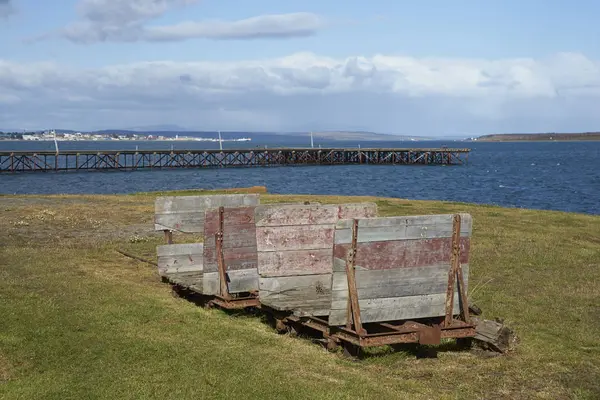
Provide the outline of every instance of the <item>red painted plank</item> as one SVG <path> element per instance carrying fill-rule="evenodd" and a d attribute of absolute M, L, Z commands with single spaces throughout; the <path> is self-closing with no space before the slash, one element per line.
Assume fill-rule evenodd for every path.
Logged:
<path fill-rule="evenodd" d="M 256 247 L 251 247 L 241 248 L 237 248 L 223 249 L 223 256 L 227 270 L 235 270 L 257 268 L 257 258 Z M 215 248 L 204 248 L 204 271 L 209 272 L 213 272 L 218 270 L 218 268 Z"/>
<path fill-rule="evenodd" d="M 451 257 L 452 245 L 451 238 L 437 238 L 430 239 L 386 241 L 358 243 L 355 264 L 356 265 L 369 270 L 418 267 L 433 265 L 440 262 L 449 262 Z M 460 241 L 461 253 L 461 263 L 468 263 L 469 258 L 470 238 L 466 237 L 462 237 Z M 351 244 L 336 244 L 334 248 L 334 257 L 345 260 Z"/>
<path fill-rule="evenodd" d="M 223 219 L 223 254 L 226 270 L 235 270 L 257 268 L 256 233 L 256 228 L 254 222 L 254 206 L 249 207 L 242 207 L 224 208 Z M 213 272 L 218 270 L 216 254 L 215 234 L 217 233 L 220 225 L 218 209 L 206 210 L 205 216 L 204 233 L 205 237 L 204 246 L 204 264 L 206 272 Z"/>
<path fill-rule="evenodd" d="M 224 208 L 224 229 L 227 230 L 240 225 L 247 226 L 254 226 L 255 223 L 254 218 L 254 207 L 239 207 L 235 208 Z M 205 234 L 213 235 L 219 230 L 219 213 L 218 209 L 212 209 L 205 212 L 205 228 L 204 230 Z"/>

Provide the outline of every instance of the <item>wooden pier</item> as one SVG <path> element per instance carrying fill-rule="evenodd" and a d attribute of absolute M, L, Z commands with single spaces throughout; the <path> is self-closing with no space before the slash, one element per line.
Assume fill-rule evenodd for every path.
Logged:
<path fill-rule="evenodd" d="M 208 150 L 150 150 L 138 151 L 134 150 L 112 151 L 63 151 L 59 152 L 49 151 L 0 151 L 0 172 L 69 171 L 159 169 L 182 168 L 213 168 L 324 165 L 348 165 L 352 164 L 379 165 L 458 165 L 466 163 L 470 149 L 442 148 L 318 148 L 276 148 L 270 149 Z"/>

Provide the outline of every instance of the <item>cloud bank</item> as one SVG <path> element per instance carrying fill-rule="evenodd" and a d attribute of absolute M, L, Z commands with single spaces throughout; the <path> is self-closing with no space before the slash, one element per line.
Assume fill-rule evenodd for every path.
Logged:
<path fill-rule="evenodd" d="M 66 65 L 42 62 L 24 65 L 0 59 L 0 127 L 16 127 L 27 123 L 42 126 L 52 125 L 87 129 L 107 127 L 107 120 L 113 126 L 123 126 L 162 123 L 174 123 L 199 129 L 301 130 L 316 129 L 366 129 L 389 132 L 417 134 L 437 134 L 467 132 L 524 130 L 539 131 L 590 129 L 583 126 L 600 126 L 600 118 L 594 105 L 600 98 L 600 63 L 577 53 L 563 53 L 547 59 L 441 59 L 382 55 L 338 59 L 299 52 L 284 58 L 233 62 L 143 62 L 90 69 L 74 69 Z"/>
<path fill-rule="evenodd" d="M 324 26 L 324 19 L 318 15 L 303 12 L 284 14 L 263 15 L 235 21 L 210 20 L 202 21 L 187 21 L 171 25 L 150 25 L 151 21 L 175 9 L 198 3 L 198 0 L 133 0 L 129 1 L 111 0 L 83 0 L 78 7 L 79 20 L 70 24 L 56 32 L 38 37 L 42 39 L 58 36 L 76 43 L 159 41 L 178 41 L 190 39 L 232 40 L 238 39 L 280 38 L 303 37 L 313 35 Z"/>

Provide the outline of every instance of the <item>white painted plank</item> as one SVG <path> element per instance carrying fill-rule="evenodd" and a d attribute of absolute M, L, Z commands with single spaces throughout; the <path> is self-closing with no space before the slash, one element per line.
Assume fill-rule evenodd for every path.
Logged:
<path fill-rule="evenodd" d="M 229 293 L 237 293 L 254 291 L 258 290 L 258 274 L 256 269 L 244 269 L 240 270 L 227 271 L 228 281 L 228 287 Z M 202 287 L 202 293 L 206 295 L 215 295 L 219 293 L 220 289 L 220 278 L 218 272 L 207 272 L 209 273 L 204 273 Z"/>
<path fill-rule="evenodd" d="M 259 194 L 232 194 L 228 195 L 183 196 L 172 196 L 158 197 L 155 201 L 155 230 L 163 230 L 167 229 L 187 233 L 203 233 L 204 215 L 205 210 L 212 208 L 225 207 L 253 206 L 259 204 Z"/>
<path fill-rule="evenodd" d="M 359 299 L 369 299 L 395 297 L 403 297 L 428 294 L 445 293 L 447 288 L 449 267 L 442 266 L 438 267 L 430 267 L 430 272 L 423 268 L 412 268 L 389 270 L 356 271 L 357 290 Z M 345 272 L 334 272 L 332 282 L 332 300 L 342 300 L 348 298 L 348 286 Z M 468 265 L 463 265 L 463 274 L 465 282 L 465 290 L 468 294 Z M 409 270 L 421 270 L 417 273 L 405 273 Z"/>
<path fill-rule="evenodd" d="M 334 205 L 313 205 L 291 204 L 284 205 L 276 204 L 265 205 L 257 206 L 255 210 L 255 219 L 257 227 L 291 226 L 315 224 L 335 224 L 338 219 L 338 207 Z"/>
<path fill-rule="evenodd" d="M 178 244 L 158 246 L 157 251 L 158 255 L 157 260 L 159 274 L 164 277 L 166 273 L 173 273 L 191 271 L 203 271 L 203 243 L 195 243 L 193 244 Z"/>
<path fill-rule="evenodd" d="M 273 204 L 258 206 L 255 212 L 255 220 L 257 226 L 290 226 L 314 224 L 335 224 L 340 218 L 369 218 L 377 216 L 377 207 L 375 203 L 355 203 L 328 205 L 312 204 L 308 205 L 298 204 Z"/>
<path fill-rule="evenodd" d="M 316 310 L 328 310 L 331 302 L 331 274 L 318 274 L 316 275 L 290 276 L 283 277 L 259 278 L 259 296 L 261 303 L 278 310 L 294 310 L 315 315 Z M 319 315 L 327 315 L 323 314 L 319 311 Z"/>
<path fill-rule="evenodd" d="M 157 256 L 166 256 L 188 254 L 201 254 L 203 249 L 203 243 L 189 243 L 185 244 L 179 244 L 161 245 L 157 246 Z"/>
<path fill-rule="evenodd" d="M 371 228 L 395 226 L 399 225 L 414 226 L 425 225 L 448 224 L 452 225 L 454 216 L 456 214 L 434 214 L 430 215 L 401 216 L 385 217 L 360 218 L 358 222 L 358 228 Z M 336 229 L 348 229 L 352 228 L 353 221 L 349 218 L 341 219 L 336 223 Z M 461 217 L 461 225 L 468 227 L 472 227 L 472 218 L 470 214 L 464 213 L 458 213 Z"/>
<path fill-rule="evenodd" d="M 317 250 L 333 248 L 333 239 L 334 233 L 333 224 L 327 225 L 310 225 L 288 226 L 260 227 L 256 227 L 257 248 L 258 252 L 275 251 Z"/>
<path fill-rule="evenodd" d="M 361 311 L 361 319 L 363 323 L 402 320 L 433 317 L 445 315 L 445 303 L 446 293 L 425 295 L 379 299 L 359 300 L 359 304 Z M 346 308 L 347 300 L 337 300 L 332 302 L 332 307 L 329 318 L 329 324 L 333 326 L 337 326 L 346 324 L 347 312 Z M 454 310 L 456 314 L 459 310 L 458 295 L 456 294 L 454 299 L 455 305 Z"/>
<path fill-rule="evenodd" d="M 332 248 L 325 249 L 305 250 L 294 250 L 267 252 L 262 252 L 258 253 L 258 258 L 259 272 L 262 277 L 268 277 L 302 275 L 309 275 L 323 273 L 327 273 L 331 271 L 332 254 Z"/>
<path fill-rule="evenodd" d="M 405 225 L 402 220 L 397 220 L 395 225 L 372 227 L 358 227 L 357 243 L 380 241 L 399 240 L 431 239 L 451 237 L 453 228 L 451 223 L 412 225 Z M 335 238 L 335 244 L 351 243 L 352 237 L 352 229 L 336 229 Z M 461 237 L 467 237 L 471 236 L 471 230 L 469 225 L 461 225 Z"/>

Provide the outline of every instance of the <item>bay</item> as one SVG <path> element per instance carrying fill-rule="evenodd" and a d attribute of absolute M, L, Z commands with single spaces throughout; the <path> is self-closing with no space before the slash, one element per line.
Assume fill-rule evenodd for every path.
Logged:
<path fill-rule="evenodd" d="M 537 209 L 555 210 L 593 214 L 600 214 L 600 142 L 510 142 L 498 143 L 447 141 L 408 142 L 321 142 L 322 147 L 441 147 L 467 147 L 473 149 L 465 166 L 393 166 L 369 165 L 204 169 L 143 170 L 135 171 L 31 173 L 0 174 L 0 194 L 41 194 L 72 193 L 106 194 L 191 189 L 212 189 L 265 185 L 270 193 L 288 194 L 363 195 L 412 199 L 441 200 Z M 100 142 L 58 142 L 62 150 L 122 150 L 171 149 L 218 149 L 218 142 L 156 142 L 104 141 Z M 0 141 L 0 150 L 54 150 L 54 142 L 24 142 Z M 279 143 L 253 142 L 225 142 L 224 148 L 249 148 L 308 146 L 299 140 Z"/>

